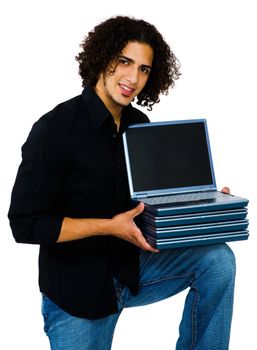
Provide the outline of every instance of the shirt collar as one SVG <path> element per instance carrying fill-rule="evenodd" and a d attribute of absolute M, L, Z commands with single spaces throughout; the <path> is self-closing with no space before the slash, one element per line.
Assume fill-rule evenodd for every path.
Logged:
<path fill-rule="evenodd" d="M 100 98 L 96 93 L 92 87 L 86 86 L 83 91 L 82 94 L 82 100 L 86 107 L 88 111 L 93 124 L 97 131 L 100 127 L 101 127 L 105 120 L 109 118 L 113 118 L 110 112 L 106 107 L 103 102 Z M 124 124 L 124 126 L 127 126 L 128 122 L 128 117 L 131 113 L 133 110 L 131 103 L 128 106 L 124 107 L 122 113 L 121 124 Z"/>
<path fill-rule="evenodd" d="M 91 87 L 87 86 L 83 89 L 82 96 L 82 100 L 86 107 L 88 111 L 93 124 L 96 129 L 99 129 L 104 122 L 108 117 L 109 119 L 111 115 L 109 111 L 104 104 L 100 98 Z"/>

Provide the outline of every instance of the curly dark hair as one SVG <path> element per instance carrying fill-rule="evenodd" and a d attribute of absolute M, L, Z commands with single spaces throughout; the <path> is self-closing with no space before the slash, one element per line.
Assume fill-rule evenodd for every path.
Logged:
<path fill-rule="evenodd" d="M 111 62 L 115 60 L 119 55 L 128 42 L 135 41 L 146 44 L 152 47 L 154 54 L 152 68 L 146 85 L 137 97 L 137 104 L 152 109 L 153 104 L 158 103 L 160 93 L 167 95 L 169 87 L 173 87 L 180 74 L 179 70 L 180 66 L 179 62 L 167 43 L 164 40 L 162 36 L 153 25 L 143 20 L 125 16 L 119 16 L 110 18 L 96 26 L 92 31 L 90 31 L 81 44 L 82 50 L 75 58 L 79 63 L 79 72 L 83 81 L 83 87 L 86 85 L 95 87 L 101 73 L 106 71 Z"/>

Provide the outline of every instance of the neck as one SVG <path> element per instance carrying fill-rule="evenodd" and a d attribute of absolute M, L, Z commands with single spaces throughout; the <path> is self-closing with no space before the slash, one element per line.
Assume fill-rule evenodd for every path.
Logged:
<path fill-rule="evenodd" d="M 119 130 L 120 123 L 121 117 L 121 111 L 117 114 L 115 114 L 111 113 L 113 117 L 114 121 L 117 126 L 117 130 Z"/>

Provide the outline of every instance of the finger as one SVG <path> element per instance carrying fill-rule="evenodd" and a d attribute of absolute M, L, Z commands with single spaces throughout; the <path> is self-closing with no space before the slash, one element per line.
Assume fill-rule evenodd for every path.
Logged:
<path fill-rule="evenodd" d="M 228 194 L 230 194 L 230 188 L 228 187 L 223 187 L 221 191 L 222 192 Z"/>
<path fill-rule="evenodd" d="M 159 250 L 151 246 L 144 237 L 141 231 L 139 229 L 138 232 L 138 237 L 137 239 L 139 244 L 138 245 L 141 249 L 153 252 L 159 252 Z"/>
<path fill-rule="evenodd" d="M 144 203 L 142 202 L 140 202 L 136 207 L 129 211 L 133 219 L 136 215 L 137 216 L 143 212 L 144 210 Z"/>
<path fill-rule="evenodd" d="M 141 240 L 143 241 L 138 242 L 138 246 L 142 249 L 146 251 L 155 252 L 155 253 L 159 252 L 159 250 L 151 246 L 146 240 Z"/>
<path fill-rule="evenodd" d="M 159 250 L 153 247 L 146 242 L 142 248 L 144 250 L 149 251 L 155 253 L 159 253 Z"/>

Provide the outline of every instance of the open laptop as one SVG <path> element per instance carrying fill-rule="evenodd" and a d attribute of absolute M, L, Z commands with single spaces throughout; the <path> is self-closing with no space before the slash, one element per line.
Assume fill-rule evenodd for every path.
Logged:
<path fill-rule="evenodd" d="M 130 193 L 132 200 L 145 202 L 145 213 L 151 213 L 156 216 L 162 216 L 203 212 L 217 210 L 237 209 L 246 207 L 248 203 L 247 199 L 223 193 L 217 191 L 206 119 L 185 120 L 131 125 L 123 135 L 123 141 Z"/>

